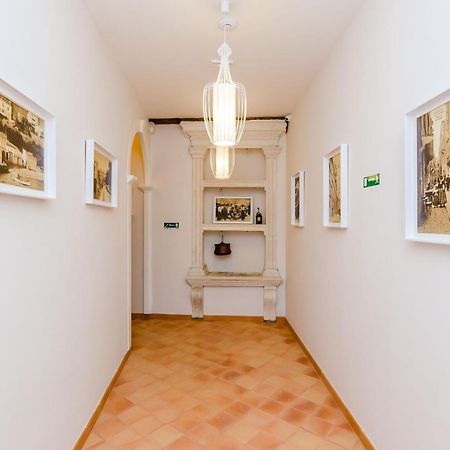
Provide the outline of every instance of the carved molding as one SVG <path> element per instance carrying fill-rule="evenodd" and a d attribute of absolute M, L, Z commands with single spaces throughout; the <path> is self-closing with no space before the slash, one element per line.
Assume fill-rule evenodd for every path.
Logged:
<path fill-rule="evenodd" d="M 277 287 L 282 280 L 277 267 L 276 254 L 276 193 L 277 159 L 281 151 L 280 140 L 286 131 L 286 123 L 282 120 L 262 120 L 260 121 L 247 121 L 240 144 L 235 148 L 255 148 L 263 150 L 265 158 L 265 179 L 252 181 L 233 180 L 219 181 L 221 180 L 207 181 L 203 179 L 203 172 L 204 160 L 207 150 L 212 147 L 204 125 L 203 121 L 185 121 L 180 124 L 184 133 L 190 140 L 191 145 L 189 151 L 192 158 L 192 197 L 193 201 L 192 216 L 193 225 L 192 230 L 192 249 L 191 266 L 186 277 L 186 281 L 191 287 L 192 318 L 203 318 L 203 307 L 204 287 L 263 287 L 264 321 L 276 321 L 276 305 Z M 211 187 L 221 187 L 220 183 L 229 187 L 241 187 L 246 188 L 263 187 L 266 192 L 266 225 L 245 225 L 245 232 L 252 226 L 252 231 L 264 231 L 266 244 L 264 272 L 251 274 L 227 273 L 220 273 L 208 272 L 207 268 L 203 266 L 203 232 L 216 229 L 240 230 L 244 226 L 237 224 L 229 224 L 221 226 L 214 224 L 203 224 L 203 189 L 207 184 Z"/>
<path fill-rule="evenodd" d="M 264 304 L 263 305 L 263 311 L 264 321 L 276 322 L 276 287 L 270 286 L 266 286 L 268 287 L 264 287 L 263 300 Z"/>
<path fill-rule="evenodd" d="M 280 284 L 282 280 L 277 270 L 275 273 L 269 274 L 262 274 L 250 276 L 246 275 L 224 276 L 218 275 L 214 273 L 204 273 L 206 274 L 196 276 L 189 273 L 186 279 L 187 283 L 192 287 L 276 287 Z"/>
<path fill-rule="evenodd" d="M 286 122 L 283 120 L 251 120 L 246 122 L 245 128 L 240 143 L 234 148 L 251 148 L 274 147 L 278 147 L 281 137 L 286 133 Z M 203 121 L 182 121 L 180 124 L 184 134 L 189 138 L 192 146 L 208 148 L 212 147 Z"/>
<path fill-rule="evenodd" d="M 204 291 L 203 287 L 195 286 L 197 287 L 192 287 L 191 292 L 192 319 L 203 319 L 204 315 L 203 301 L 204 297 Z"/>
<path fill-rule="evenodd" d="M 203 159 L 209 146 L 191 146 L 189 149 L 190 154 L 193 159 Z"/>
<path fill-rule="evenodd" d="M 264 153 L 266 159 L 274 159 L 278 157 L 281 151 L 281 147 L 277 147 L 263 147 L 262 149 Z"/>

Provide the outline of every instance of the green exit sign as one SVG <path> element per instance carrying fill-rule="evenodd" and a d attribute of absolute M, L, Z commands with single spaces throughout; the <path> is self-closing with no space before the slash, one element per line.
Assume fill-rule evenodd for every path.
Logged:
<path fill-rule="evenodd" d="M 380 173 L 364 177 L 363 182 L 363 188 L 372 187 L 380 184 Z"/>
<path fill-rule="evenodd" d="M 164 225 L 164 229 L 178 229 L 180 228 L 180 224 L 177 222 L 165 222 Z"/>

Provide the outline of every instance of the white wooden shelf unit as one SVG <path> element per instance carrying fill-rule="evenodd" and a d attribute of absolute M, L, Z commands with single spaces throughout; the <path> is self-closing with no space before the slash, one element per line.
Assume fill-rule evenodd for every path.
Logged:
<path fill-rule="evenodd" d="M 223 223 L 218 224 L 202 224 L 202 231 L 232 231 L 255 232 L 261 232 L 265 233 L 266 228 L 264 224 L 260 225 L 261 224 L 243 224 Z"/>
<path fill-rule="evenodd" d="M 265 180 L 218 180 L 204 179 L 204 170 L 205 158 L 211 146 L 203 121 L 182 121 L 181 126 L 185 135 L 190 139 L 190 153 L 192 158 L 193 182 L 192 188 L 193 204 L 192 250 L 191 263 L 186 279 L 191 288 L 192 318 L 204 318 L 204 287 L 263 287 L 263 313 L 265 321 L 276 321 L 276 310 L 277 288 L 282 280 L 278 270 L 276 242 L 276 192 L 277 160 L 281 149 L 280 140 L 286 131 L 286 123 L 282 120 L 256 120 L 247 122 L 242 138 L 236 149 L 262 149 L 265 159 Z M 263 232 L 265 237 L 265 259 L 263 272 L 257 273 L 209 272 L 203 261 L 203 234 L 211 231 L 232 231 Z M 215 224 L 203 224 L 204 212 L 204 199 L 203 190 L 210 188 L 265 189 L 265 213 L 266 223 L 262 225 L 225 223 Z"/>
<path fill-rule="evenodd" d="M 266 185 L 265 180 L 244 181 L 226 180 L 202 180 L 202 187 L 205 188 L 245 188 L 249 189 L 254 188 L 260 188 L 265 189 Z"/>

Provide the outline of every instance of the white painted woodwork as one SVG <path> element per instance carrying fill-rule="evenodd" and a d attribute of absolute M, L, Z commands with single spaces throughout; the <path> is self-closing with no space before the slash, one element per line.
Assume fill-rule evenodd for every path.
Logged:
<path fill-rule="evenodd" d="M 192 187 L 193 203 L 192 218 L 193 222 L 192 237 L 192 257 L 191 266 L 185 279 L 191 287 L 192 318 L 203 318 L 204 287 L 263 287 L 263 315 L 265 321 L 276 321 L 276 306 L 277 288 L 282 280 L 278 269 L 276 257 L 277 251 L 276 226 L 276 194 L 277 160 L 281 150 L 280 141 L 286 130 L 286 123 L 282 120 L 263 120 L 261 121 L 248 121 L 240 143 L 236 148 L 242 150 L 254 148 L 263 150 L 265 160 L 265 180 L 204 180 L 203 175 L 204 159 L 211 144 L 202 121 L 194 122 L 190 121 L 180 123 L 184 133 L 190 140 L 191 146 L 189 150 L 192 158 Z M 265 252 L 264 273 L 243 273 L 209 272 L 203 261 L 203 232 L 210 231 L 231 231 L 262 232 L 265 236 Z M 266 197 L 266 223 L 262 225 L 234 223 L 208 224 L 203 223 L 204 212 L 203 205 L 203 192 L 204 188 L 224 188 L 265 189 Z"/>
<path fill-rule="evenodd" d="M 255 224 L 246 224 L 221 223 L 217 224 L 202 224 L 202 231 L 234 231 L 255 232 L 264 232 L 265 234 L 266 227 L 265 225 Z"/>
<path fill-rule="evenodd" d="M 204 180 L 201 185 L 205 188 L 263 188 L 263 190 L 266 186 L 265 180 L 240 181 L 230 180 L 222 180 L 216 179 L 218 180 Z"/>
<path fill-rule="evenodd" d="M 140 186 L 144 194 L 144 314 L 150 314 L 153 309 L 152 286 L 152 257 L 151 259 L 152 245 L 151 239 L 152 233 L 152 222 L 150 217 L 152 209 L 152 187 L 149 185 Z"/>

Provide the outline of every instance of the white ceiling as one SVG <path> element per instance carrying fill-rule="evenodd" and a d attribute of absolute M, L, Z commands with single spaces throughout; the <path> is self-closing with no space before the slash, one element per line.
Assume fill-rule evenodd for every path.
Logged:
<path fill-rule="evenodd" d="M 138 95 L 148 117 L 155 118 L 184 117 L 202 117 L 202 90 L 205 83 L 216 78 L 218 69 L 210 61 L 217 58 L 217 48 L 222 43 L 223 32 L 216 26 L 220 15 L 219 0 L 84 0 L 101 32 Z M 231 13 L 238 21 L 238 27 L 227 35 L 233 51 L 232 59 L 234 63 L 231 69 L 233 78 L 244 83 L 247 90 L 249 116 L 273 116 L 286 115 L 292 111 L 297 100 L 336 41 L 350 22 L 356 10 L 363 0 L 231 0 Z"/>

